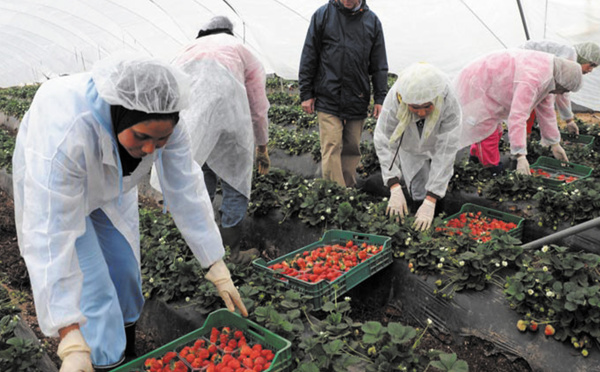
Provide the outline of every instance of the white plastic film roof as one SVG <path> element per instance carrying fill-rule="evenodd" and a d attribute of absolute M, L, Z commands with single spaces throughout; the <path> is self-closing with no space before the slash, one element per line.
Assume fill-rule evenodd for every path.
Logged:
<path fill-rule="evenodd" d="M 43 81 L 55 76 L 89 70 L 94 62 L 110 54 L 125 50 L 133 50 L 170 60 L 181 46 L 194 39 L 201 25 L 215 15 L 228 15 L 235 25 L 235 33 L 246 42 L 263 61 L 267 70 L 287 79 L 296 79 L 302 46 L 312 13 L 328 0 L 51 0 L 0 0 L 0 87 Z M 517 0 L 367 0 L 367 5 L 380 17 L 384 30 L 390 72 L 396 73 L 405 66 L 417 61 L 428 61 L 453 76 L 471 60 L 490 51 L 518 46 L 526 40 Z M 600 0 L 520 0 L 531 39 L 548 39 L 569 44 L 590 41 L 600 43 Z M 573 102 L 600 111 L 600 68 L 585 76 L 583 90 L 572 95 Z"/>

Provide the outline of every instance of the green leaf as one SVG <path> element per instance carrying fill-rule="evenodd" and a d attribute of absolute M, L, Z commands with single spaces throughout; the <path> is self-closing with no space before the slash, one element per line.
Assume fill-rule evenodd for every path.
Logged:
<path fill-rule="evenodd" d="M 323 348 L 327 354 L 332 355 L 339 355 L 341 352 L 344 345 L 343 341 L 338 339 L 323 345 Z"/>
<path fill-rule="evenodd" d="M 413 327 L 405 326 L 399 323 L 393 322 L 388 324 L 387 328 L 389 333 L 392 337 L 392 342 L 400 344 L 403 344 L 413 339 L 416 335 L 416 331 Z"/>

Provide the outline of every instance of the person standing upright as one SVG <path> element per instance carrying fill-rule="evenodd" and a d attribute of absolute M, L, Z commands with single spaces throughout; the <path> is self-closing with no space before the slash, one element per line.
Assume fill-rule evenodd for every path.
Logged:
<path fill-rule="evenodd" d="M 388 68 L 382 24 L 376 14 L 369 9 L 365 0 L 329 0 L 328 4 L 322 6 L 312 15 L 302 52 L 299 73 L 299 87 L 303 110 L 310 115 L 316 111 L 319 124 L 322 161 L 322 176 L 343 186 L 352 187 L 356 185 L 356 168 L 360 160 L 360 143 L 362 127 L 367 116 L 371 98 L 371 81 L 373 86 L 374 96 L 373 116 L 378 119 L 387 91 L 387 78 Z"/>

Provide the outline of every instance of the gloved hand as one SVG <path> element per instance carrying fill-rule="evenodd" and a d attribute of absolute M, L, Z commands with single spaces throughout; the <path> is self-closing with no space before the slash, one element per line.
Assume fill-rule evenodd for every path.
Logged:
<path fill-rule="evenodd" d="M 559 143 L 557 143 L 550 146 L 554 157 L 559 160 L 561 160 L 565 162 L 569 161 L 565 151 Z"/>
<path fill-rule="evenodd" d="M 73 329 L 65 335 L 59 344 L 57 352 L 58 355 L 62 361 L 60 372 L 94 372 L 91 360 L 91 350 L 85 341 L 79 329 Z"/>
<path fill-rule="evenodd" d="M 526 175 L 531 175 L 529 164 L 529 163 L 525 155 L 519 155 L 517 158 L 517 165 L 516 172 L 517 174 Z"/>
<path fill-rule="evenodd" d="M 235 311 L 236 306 L 239 308 L 243 316 L 247 316 L 248 314 L 247 310 L 244 305 L 239 294 L 232 281 L 230 273 L 222 259 L 213 264 L 205 276 L 205 278 L 211 281 L 216 287 L 220 295 L 224 301 L 229 311 Z"/>
<path fill-rule="evenodd" d="M 422 204 L 417 211 L 415 216 L 416 218 L 413 227 L 420 231 L 425 231 L 430 227 L 434 217 L 435 207 L 436 203 L 429 200 L 425 199 Z"/>
<path fill-rule="evenodd" d="M 391 194 L 387 205 L 386 214 L 392 216 L 399 216 L 403 221 L 404 216 L 408 214 L 408 209 L 406 201 L 403 193 L 402 188 L 399 184 L 395 184 L 390 190 Z"/>
<path fill-rule="evenodd" d="M 567 121 L 566 124 L 567 129 L 568 133 L 572 134 L 579 135 L 579 128 L 575 121 L 571 119 L 572 120 Z"/>
<path fill-rule="evenodd" d="M 264 175 L 268 173 L 270 165 L 270 161 L 267 148 L 265 146 L 264 152 L 259 150 L 257 147 L 256 152 L 256 163 L 258 170 L 259 174 Z"/>

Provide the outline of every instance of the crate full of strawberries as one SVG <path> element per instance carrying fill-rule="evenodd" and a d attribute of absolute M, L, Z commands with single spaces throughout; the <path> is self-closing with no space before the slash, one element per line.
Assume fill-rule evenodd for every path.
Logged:
<path fill-rule="evenodd" d="M 387 266 L 392 263 L 391 238 L 386 236 L 382 236 L 339 230 L 328 230 L 320 240 L 269 262 L 261 258 L 255 260 L 253 264 L 257 270 L 266 272 L 271 279 L 283 283 L 290 288 L 312 297 L 312 302 L 315 310 L 319 310 L 325 302 L 343 294 Z"/>
<path fill-rule="evenodd" d="M 553 158 L 541 156 L 537 160 L 537 161 L 529 166 L 533 177 L 541 177 L 543 183 L 548 187 L 555 190 L 559 190 L 563 185 L 587 178 L 591 175 L 593 168 L 587 166 L 561 161 Z"/>
<path fill-rule="evenodd" d="M 221 309 L 209 314 L 203 327 L 116 369 L 112 372 L 174 372 L 253 371 L 281 372 L 290 370 L 291 365 L 291 342 L 273 333 L 253 322 L 225 309 Z"/>
<path fill-rule="evenodd" d="M 485 243 L 492 239 L 491 231 L 495 230 L 500 230 L 507 231 L 509 235 L 520 240 L 522 239 L 524 218 L 490 208 L 486 208 L 472 203 L 464 203 L 459 212 L 444 219 L 446 225 L 442 227 L 437 227 L 437 230 L 451 236 L 466 233 L 473 239 Z"/>

